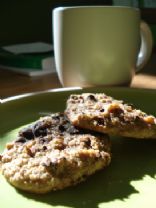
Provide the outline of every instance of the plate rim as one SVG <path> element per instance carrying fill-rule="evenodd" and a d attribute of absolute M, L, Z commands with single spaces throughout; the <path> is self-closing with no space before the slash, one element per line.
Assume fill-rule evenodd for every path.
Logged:
<path fill-rule="evenodd" d="M 122 87 L 119 86 L 115 87 L 91 87 L 87 88 L 77 87 L 57 88 L 55 88 L 47 90 L 40 91 L 27 93 L 20 94 L 12 96 L 7 97 L 2 99 L 0 99 L 0 106 L 4 104 L 12 101 L 21 100 L 21 99 L 30 97 L 37 96 L 37 95 L 41 96 L 48 93 L 60 93 L 69 92 L 73 92 L 77 91 L 82 90 L 82 92 L 84 91 L 99 90 L 122 90 L 131 92 L 134 91 L 134 92 L 136 91 L 144 93 L 148 93 L 148 92 L 152 93 L 156 93 L 156 89 L 144 88 L 140 88 Z M 105 93 L 104 91 L 103 93 Z"/>

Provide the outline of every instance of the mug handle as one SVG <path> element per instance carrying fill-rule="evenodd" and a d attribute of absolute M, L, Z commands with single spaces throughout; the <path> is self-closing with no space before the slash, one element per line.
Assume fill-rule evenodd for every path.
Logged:
<path fill-rule="evenodd" d="M 143 21 L 142 20 L 140 25 L 141 37 L 141 44 L 140 53 L 139 51 L 136 67 L 136 72 L 140 71 L 146 64 L 148 61 L 151 55 L 153 46 L 153 40 L 152 33 L 149 26 L 148 25 L 148 24 Z"/>

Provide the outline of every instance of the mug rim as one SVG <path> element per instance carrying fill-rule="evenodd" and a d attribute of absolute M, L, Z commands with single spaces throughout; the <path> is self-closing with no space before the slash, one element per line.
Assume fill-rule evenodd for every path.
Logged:
<path fill-rule="evenodd" d="M 106 6 L 100 5 L 102 6 L 98 5 L 100 6 L 88 5 L 90 6 L 85 5 L 87 6 L 60 6 L 53 9 L 53 11 L 61 11 L 75 9 L 124 9 L 131 10 L 135 11 L 140 12 L 140 9 L 136 7 L 124 6 Z"/>

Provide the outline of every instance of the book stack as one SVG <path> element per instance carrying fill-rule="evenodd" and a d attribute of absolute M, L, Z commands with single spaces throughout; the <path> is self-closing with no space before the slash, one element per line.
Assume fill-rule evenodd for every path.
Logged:
<path fill-rule="evenodd" d="M 39 76 L 47 74 L 56 72 L 55 67 L 54 58 L 53 47 L 51 44 L 47 43 L 40 42 L 36 42 L 34 43 L 18 44 L 16 45 L 4 46 L 0 48 L 0 68 L 7 70 L 10 70 L 14 72 L 29 76 Z"/>

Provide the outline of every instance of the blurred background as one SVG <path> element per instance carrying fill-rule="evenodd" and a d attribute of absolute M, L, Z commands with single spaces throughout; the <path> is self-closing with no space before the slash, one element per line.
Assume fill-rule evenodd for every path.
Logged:
<path fill-rule="evenodd" d="M 142 19 L 146 21 L 150 25 L 154 38 L 154 42 L 156 42 L 156 0 L 91 0 L 89 1 L 83 0 L 34 0 L 30 1 L 26 0 L 13 0 L 15 1 L 7 0 L 1 0 L 0 3 L 0 46 L 14 44 L 32 42 L 41 41 L 51 43 L 52 41 L 52 9 L 59 6 L 65 6 L 88 5 L 120 5 L 136 7 L 140 8 L 141 10 Z"/>
<path fill-rule="evenodd" d="M 28 92 L 31 92 L 44 90 L 61 87 L 58 78 L 56 74 L 54 61 L 53 51 L 43 54 L 38 53 L 17 55 L 4 51 L 4 46 L 21 44 L 26 43 L 42 42 L 47 43 L 51 47 L 53 43 L 52 32 L 52 10 L 57 7 L 62 6 L 96 5 L 107 5 L 128 6 L 140 8 L 142 19 L 149 24 L 153 35 L 154 44 L 152 56 L 147 64 L 141 72 L 140 70 L 134 78 L 131 86 L 135 87 L 152 88 L 156 89 L 156 0 L 31 0 L 0 0 L 0 98 Z M 46 55 L 48 59 L 45 67 L 42 66 L 42 61 Z M 17 73 L 11 73 L 15 64 Z M 30 75 L 30 70 L 33 70 L 34 75 Z M 7 71 L 9 65 L 11 71 Z M 36 73 L 42 75 L 37 77 Z M 17 64 L 22 64 L 22 66 L 17 66 Z M 52 74 L 45 75 L 47 72 Z M 45 71 L 44 69 L 48 69 L 50 71 Z M 29 76 L 23 76 L 24 73 Z M 32 65 L 28 67 L 26 64 Z M 26 71 L 22 71 L 26 68 Z"/>

